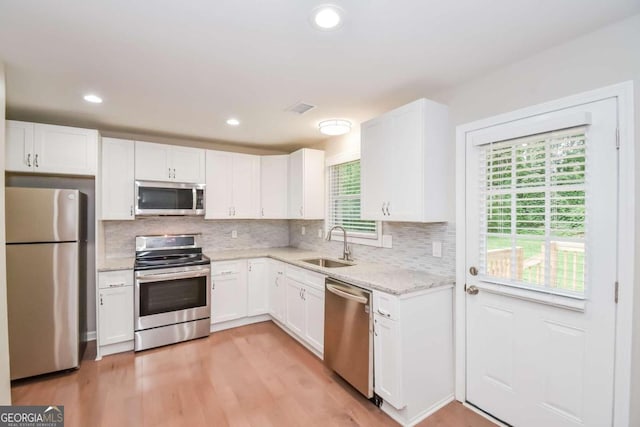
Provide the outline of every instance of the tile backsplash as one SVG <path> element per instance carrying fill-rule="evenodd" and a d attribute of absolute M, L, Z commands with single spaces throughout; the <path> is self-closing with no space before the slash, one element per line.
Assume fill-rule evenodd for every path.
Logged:
<path fill-rule="evenodd" d="M 455 223 L 420 223 L 382 222 L 382 234 L 392 235 L 392 248 L 382 248 L 355 244 L 351 245 L 353 256 L 355 260 L 361 259 L 370 262 L 378 262 L 405 268 L 447 276 L 455 276 Z M 303 249 L 321 251 L 337 257 L 342 256 L 343 242 L 327 242 L 324 238 L 318 237 L 318 229 L 324 230 L 324 221 L 313 221 L 291 220 L 289 224 L 289 245 Z M 442 257 L 433 257 L 432 252 L 432 241 L 442 241 Z M 304 225 L 306 232 L 303 236 L 301 230 Z"/>
<path fill-rule="evenodd" d="M 106 258 L 129 257 L 135 255 L 135 235 L 171 234 L 183 234 L 202 233 L 202 238 L 201 244 L 205 250 L 217 250 L 289 246 L 289 228 L 287 220 L 205 220 L 200 217 L 149 217 L 128 221 L 103 221 L 104 233 L 104 254 Z M 232 233 L 235 229 L 238 238 L 232 238 Z"/>
<path fill-rule="evenodd" d="M 217 250 L 292 246 L 304 249 L 324 252 L 329 256 L 341 257 L 343 246 L 342 242 L 328 242 L 318 235 L 318 230 L 324 231 L 324 221 L 280 220 L 205 220 L 200 217 L 150 217 L 127 221 L 104 221 L 104 254 L 106 258 L 127 257 L 133 256 L 135 252 L 135 235 L 202 233 L 202 245 L 205 250 Z M 400 267 L 447 276 L 455 276 L 455 223 L 404 223 L 384 222 L 382 232 L 392 236 L 393 248 L 382 248 L 355 244 L 351 245 L 354 260 L 362 259 L 371 262 L 379 262 Z M 432 241 L 442 241 L 442 257 L 432 257 Z M 304 225 L 307 234 L 301 235 L 301 229 Z M 231 238 L 234 229 L 237 233 L 237 238 Z"/>

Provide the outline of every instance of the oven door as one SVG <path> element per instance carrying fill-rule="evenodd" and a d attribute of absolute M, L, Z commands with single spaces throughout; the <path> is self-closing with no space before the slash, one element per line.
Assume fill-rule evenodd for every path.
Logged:
<path fill-rule="evenodd" d="M 134 319 L 136 331 L 195 320 L 210 318 L 210 265 L 196 266 L 158 269 L 141 271 L 136 271 Z"/>

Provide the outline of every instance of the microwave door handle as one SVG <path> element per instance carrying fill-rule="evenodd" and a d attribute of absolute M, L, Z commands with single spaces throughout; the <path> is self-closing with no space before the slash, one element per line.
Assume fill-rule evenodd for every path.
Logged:
<path fill-rule="evenodd" d="M 194 188 L 192 188 L 192 209 L 194 214 L 197 208 L 197 190 L 194 186 Z"/>
<path fill-rule="evenodd" d="M 147 275 L 141 276 L 136 279 L 141 283 L 151 282 L 158 281 L 165 281 L 186 278 L 193 278 L 205 276 L 209 276 L 209 270 L 205 270 L 198 272 L 193 272 L 171 273 L 166 273 Z"/>

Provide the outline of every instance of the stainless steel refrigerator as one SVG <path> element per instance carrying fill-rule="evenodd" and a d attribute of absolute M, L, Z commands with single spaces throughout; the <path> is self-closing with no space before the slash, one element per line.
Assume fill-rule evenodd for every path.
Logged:
<path fill-rule="evenodd" d="M 10 371 L 12 380 L 78 367 L 83 349 L 79 339 L 85 321 L 80 315 L 80 302 L 86 282 L 81 282 L 86 276 L 84 269 L 86 233 L 86 196 L 77 190 L 7 187 L 6 194 L 7 289 L 9 335 Z"/>

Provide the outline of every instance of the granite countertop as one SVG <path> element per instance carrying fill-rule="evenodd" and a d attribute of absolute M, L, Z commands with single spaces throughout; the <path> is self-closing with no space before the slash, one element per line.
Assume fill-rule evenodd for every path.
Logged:
<path fill-rule="evenodd" d="M 455 282 L 454 277 L 445 277 L 424 272 L 405 269 L 378 263 L 371 263 L 359 260 L 355 260 L 353 265 L 347 267 L 331 268 L 326 268 L 303 262 L 302 260 L 322 257 L 332 259 L 338 259 L 322 253 L 289 247 L 275 248 L 216 251 L 204 251 L 214 261 L 220 261 L 249 258 L 268 257 L 327 275 L 333 278 L 372 290 L 377 290 L 396 295 L 404 295 L 419 291 L 431 289 L 443 286 L 452 286 Z"/>
<path fill-rule="evenodd" d="M 124 270 L 133 269 L 135 260 L 134 255 L 130 257 L 106 258 L 101 259 L 98 263 L 98 272 L 102 272 Z"/>

